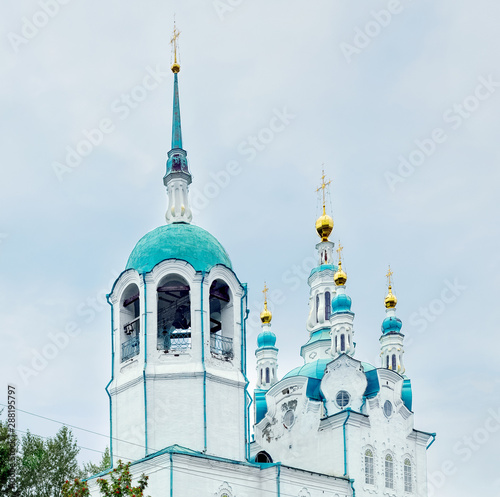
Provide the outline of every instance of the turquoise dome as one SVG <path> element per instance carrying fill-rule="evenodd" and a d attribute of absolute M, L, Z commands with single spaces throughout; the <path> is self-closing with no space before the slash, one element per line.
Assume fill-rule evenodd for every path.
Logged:
<path fill-rule="evenodd" d="M 349 312 L 350 312 L 351 308 L 351 304 L 352 302 L 350 297 L 344 294 L 340 294 L 335 297 L 332 302 L 332 313 Z"/>
<path fill-rule="evenodd" d="M 168 259 L 178 259 L 188 262 L 197 271 L 208 271 L 215 265 L 220 264 L 232 269 L 231 261 L 225 250 L 215 237 L 200 227 L 184 223 L 175 223 L 161 226 L 150 232 L 140 239 L 133 250 L 128 260 L 126 269 L 134 269 L 140 273 L 150 272 L 158 263 Z"/>
<path fill-rule="evenodd" d="M 381 328 L 383 334 L 387 334 L 392 332 L 395 333 L 399 333 L 402 327 L 402 321 L 398 318 L 394 316 L 390 316 L 392 317 L 386 317 L 383 322 Z"/>
<path fill-rule="evenodd" d="M 299 367 L 295 368 L 285 375 L 283 379 L 294 376 L 305 376 L 310 378 L 315 379 L 321 380 L 324 375 L 325 369 L 328 363 L 332 362 L 333 358 L 328 359 L 320 359 L 311 362 Z"/>
<path fill-rule="evenodd" d="M 257 342 L 259 348 L 264 347 L 275 347 L 276 339 L 276 337 L 274 333 L 270 331 L 263 331 L 258 335 Z"/>

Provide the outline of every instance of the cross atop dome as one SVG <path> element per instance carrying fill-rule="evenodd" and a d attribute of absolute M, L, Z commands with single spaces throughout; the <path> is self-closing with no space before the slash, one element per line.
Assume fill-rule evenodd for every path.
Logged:
<path fill-rule="evenodd" d="M 321 184 L 316 190 L 316 192 L 322 191 L 322 215 L 317 219 L 316 224 L 316 229 L 323 242 L 326 242 L 333 229 L 333 220 L 330 216 L 326 214 L 326 204 L 325 191 L 327 187 L 331 184 L 331 180 L 325 183 L 325 178 L 326 178 L 324 169 L 322 169 Z"/>
<path fill-rule="evenodd" d="M 395 308 L 397 303 L 397 299 L 396 297 L 392 292 L 392 282 L 391 278 L 393 274 L 394 274 L 389 265 L 388 271 L 386 275 L 388 279 L 388 293 L 385 299 L 385 304 L 386 308 Z"/>
<path fill-rule="evenodd" d="M 337 247 L 336 252 L 338 253 L 339 259 L 339 265 L 341 262 L 341 254 L 344 247 L 341 244 L 339 239 L 338 249 Z"/>
<path fill-rule="evenodd" d="M 267 324 L 271 322 L 272 318 L 272 314 L 269 310 L 267 306 L 267 294 L 269 290 L 266 283 L 265 282 L 264 288 L 262 292 L 264 295 L 264 310 L 261 312 L 260 317 L 261 321 L 263 324 Z"/>
<path fill-rule="evenodd" d="M 316 189 L 316 192 L 318 192 L 322 189 L 323 210 L 323 216 L 326 212 L 326 208 L 325 193 L 325 188 L 331 184 L 331 179 L 327 182 L 325 182 L 325 178 L 326 178 L 324 169 L 323 168 L 322 173 L 321 180 L 322 182 L 320 186 Z"/>
<path fill-rule="evenodd" d="M 345 272 L 342 268 L 341 254 L 344 247 L 341 244 L 339 239 L 338 247 L 336 250 L 338 254 L 339 259 L 338 260 L 338 269 L 335 273 L 334 276 L 334 280 L 336 285 L 339 286 L 345 285 L 347 278 L 347 276 Z"/>

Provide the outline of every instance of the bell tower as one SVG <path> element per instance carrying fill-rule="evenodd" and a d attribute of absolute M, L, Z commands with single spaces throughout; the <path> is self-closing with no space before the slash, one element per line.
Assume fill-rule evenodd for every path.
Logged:
<path fill-rule="evenodd" d="M 249 395 L 247 391 L 246 352 L 247 288 L 237 278 L 228 255 L 217 239 L 205 230 L 192 224 L 188 187 L 192 180 L 182 142 L 178 81 L 177 42 L 179 32 L 174 28 L 173 42 L 175 58 L 171 69 L 174 75 L 174 108 L 172 126 L 172 147 L 168 154 L 167 171 L 164 180 L 168 196 L 167 223 L 146 234 L 136 245 L 130 256 L 125 270 L 116 281 L 108 298 L 112 311 L 112 378 L 106 388 L 110 401 L 111 433 L 111 453 L 113 460 L 138 460 L 173 445 L 178 445 L 195 452 L 241 461 L 248 460 L 249 428 Z"/>

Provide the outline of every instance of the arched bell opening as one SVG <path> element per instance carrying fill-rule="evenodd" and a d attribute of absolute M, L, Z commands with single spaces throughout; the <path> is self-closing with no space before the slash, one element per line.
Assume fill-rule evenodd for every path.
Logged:
<path fill-rule="evenodd" d="M 157 288 L 157 349 L 162 350 L 166 353 L 182 353 L 190 349 L 192 345 L 191 328 L 191 314 L 190 287 L 184 279 L 176 275 L 169 275 L 162 279 Z"/>
<path fill-rule="evenodd" d="M 211 353 L 217 357 L 221 357 L 227 360 L 233 358 L 234 354 L 233 348 L 234 328 L 233 301 L 229 287 L 223 280 L 216 280 L 211 284 L 209 302 L 210 314 L 210 345 Z"/>
<path fill-rule="evenodd" d="M 120 335 L 121 363 L 128 360 L 139 354 L 140 346 L 140 295 L 138 286 L 135 284 L 130 284 L 122 294 L 119 307 L 120 311 Z"/>

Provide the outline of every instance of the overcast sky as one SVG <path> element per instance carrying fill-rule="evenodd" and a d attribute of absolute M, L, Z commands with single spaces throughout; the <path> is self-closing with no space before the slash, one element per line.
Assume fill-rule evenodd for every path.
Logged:
<path fill-rule="evenodd" d="M 500 6 L 490 0 L 467 0 L 283 1 L 242 0 L 190 1 L 47 0 L 49 15 L 41 9 L 42 0 L 5 1 L 1 17 L 1 149 L 0 218 L 1 402 L 5 403 L 7 383 L 18 384 L 18 408 L 104 434 L 108 433 L 108 401 L 104 388 L 110 377 L 110 312 L 102 297 L 122 270 L 133 247 L 145 233 L 164 223 L 166 196 L 162 180 L 170 142 L 172 87 L 170 40 L 174 11 L 181 34 L 180 92 L 184 142 L 193 176 L 192 197 L 197 207 L 193 222 L 214 234 L 228 251 L 239 280 L 248 282 L 251 313 L 248 332 L 249 377 L 254 377 L 254 351 L 264 281 L 279 294 L 272 299 L 273 329 L 278 338 L 280 376 L 301 363 L 300 346 L 307 341 L 308 275 L 318 239 L 313 227 L 319 212 L 317 192 L 323 165 L 332 182 L 330 212 L 335 222 L 333 241 L 341 238 L 355 317 L 356 358 L 378 365 L 380 325 L 383 319 L 387 264 L 391 264 L 406 343 L 406 372 L 413 381 L 415 428 L 439 434 L 428 454 L 431 495 L 461 497 L 499 493 L 498 446 L 500 439 L 500 404 L 498 311 L 499 283 L 498 219 L 500 78 Z M 19 412 L 19 429 L 52 436 L 60 425 Z M 74 430 L 81 446 L 102 452 L 108 439 Z M 46 351 L 57 335 L 61 347 L 47 360 Z M 81 460 L 99 460 L 100 454 L 83 448 Z M 66 342 L 59 335 L 69 328 L 78 330 Z M 87 133 L 95 141 L 90 150 L 81 144 Z"/>

